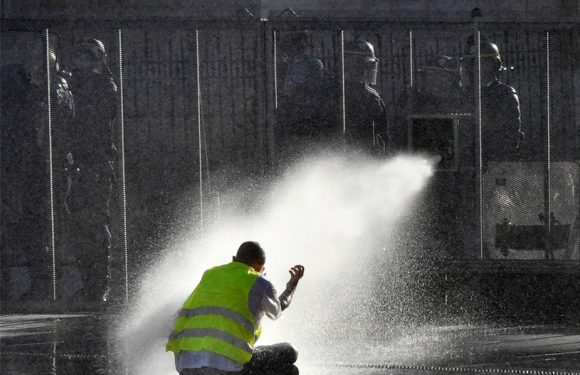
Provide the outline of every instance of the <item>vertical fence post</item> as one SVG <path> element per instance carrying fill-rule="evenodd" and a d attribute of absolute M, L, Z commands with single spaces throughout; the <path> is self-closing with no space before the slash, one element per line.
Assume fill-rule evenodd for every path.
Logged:
<path fill-rule="evenodd" d="M 552 245 L 550 240 L 551 236 L 551 183 L 551 109 L 550 64 L 550 33 L 546 31 L 546 137 L 545 144 L 546 154 L 544 170 L 544 210 L 545 246 L 545 259 L 553 259 Z"/>
<path fill-rule="evenodd" d="M 51 55 L 49 30 L 48 27 L 45 31 L 46 53 L 47 86 L 48 128 L 48 139 L 49 161 L 49 189 L 50 211 L 50 231 L 51 263 L 52 297 L 53 301 L 56 301 L 56 260 L 55 237 L 54 198 L 53 171 L 52 137 L 52 129 L 51 88 L 52 78 L 51 74 L 50 53 Z"/>
<path fill-rule="evenodd" d="M 274 109 L 278 109 L 278 87 L 277 66 L 277 34 L 276 30 L 273 30 L 273 66 L 274 72 L 273 70 L 274 98 Z"/>
<path fill-rule="evenodd" d="M 263 32 L 262 33 L 264 53 L 263 51 L 264 92 L 263 94 L 264 108 L 264 112 L 266 123 L 265 141 L 267 150 L 264 154 L 268 159 L 268 165 L 271 167 L 277 165 L 276 151 L 276 117 L 275 115 L 278 104 L 278 93 L 277 58 L 277 43 L 278 33 L 270 24 L 267 20 L 262 20 L 261 23 Z"/>
<path fill-rule="evenodd" d="M 198 146 L 199 168 L 199 187 L 200 221 L 200 233 L 203 233 L 204 229 L 204 222 L 203 187 L 203 170 L 202 147 L 202 131 L 201 98 L 200 71 L 200 60 L 199 37 L 199 31 L 197 28 L 195 32 L 196 54 L 196 74 L 197 106 L 198 135 Z"/>
<path fill-rule="evenodd" d="M 409 79 L 411 90 L 414 86 L 414 41 L 413 30 L 409 30 Z"/>
<path fill-rule="evenodd" d="M 481 60 L 481 33 L 479 29 L 479 18 L 482 15 L 474 10 L 472 13 L 473 21 L 473 26 L 474 44 L 476 48 L 476 69 L 474 90 L 476 115 L 476 151 L 477 173 L 477 193 L 478 205 L 477 207 L 478 219 L 480 259 L 485 258 L 484 239 L 484 214 L 483 210 L 484 204 L 484 186 L 482 140 L 482 105 Z"/>
<path fill-rule="evenodd" d="M 344 34 L 344 30 L 341 30 L 340 38 L 341 68 L 341 109 L 340 107 L 341 113 L 341 120 L 343 140 L 343 145 L 347 146 L 346 145 L 346 102 L 345 95 L 346 97 L 345 86 L 345 65 Z"/>
<path fill-rule="evenodd" d="M 414 51 L 415 47 L 414 42 L 414 35 L 413 30 L 409 30 L 409 85 L 404 88 L 407 90 L 407 102 L 405 105 L 405 110 L 407 114 L 413 114 L 415 93 L 414 92 L 414 79 L 415 81 L 414 72 Z M 407 126 L 406 133 L 407 150 L 411 152 L 413 151 L 411 139 L 412 139 L 412 125 L 408 116 L 405 120 L 405 125 Z"/>
<path fill-rule="evenodd" d="M 121 114 L 120 119 L 121 145 L 121 180 L 122 184 L 121 188 L 122 200 L 123 240 L 124 262 L 124 283 L 125 303 L 128 303 L 129 296 L 128 263 L 128 250 L 127 227 L 127 212 L 126 189 L 126 173 L 125 169 L 126 165 L 125 160 L 124 111 L 124 82 L 123 47 L 122 30 L 118 29 L 118 36 L 119 60 L 120 103 L 120 110 Z"/>

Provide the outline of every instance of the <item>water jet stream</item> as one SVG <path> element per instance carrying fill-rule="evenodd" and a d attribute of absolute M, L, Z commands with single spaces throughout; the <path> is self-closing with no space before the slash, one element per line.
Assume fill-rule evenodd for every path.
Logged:
<path fill-rule="evenodd" d="M 128 373 L 174 375 L 173 355 L 164 352 L 164 343 L 171 330 L 175 313 L 199 280 L 203 271 L 212 266 L 229 262 L 240 243 L 246 240 L 258 240 L 267 251 L 267 275 L 281 292 L 285 286 L 290 265 L 305 264 L 306 274 L 297 291 L 292 305 L 278 322 L 264 322 L 264 334 L 259 344 L 289 341 L 299 350 L 301 361 L 333 360 L 333 352 L 325 343 L 347 336 L 363 339 L 373 328 L 374 275 L 389 270 L 377 270 L 372 266 L 378 262 L 387 266 L 399 256 L 391 237 L 397 226 L 398 218 L 405 214 L 432 174 L 432 166 L 426 159 L 410 156 L 399 156 L 385 161 L 356 156 L 325 154 L 304 159 L 271 186 L 268 192 L 258 199 L 258 207 L 236 207 L 232 212 L 220 212 L 220 225 L 207 228 L 204 237 L 188 236 L 181 244 L 164 250 L 155 265 L 143 274 L 133 308 L 127 312 L 124 326 L 116 332 L 117 341 L 129 351 L 122 356 L 131 362 Z M 243 216 L 233 211 L 253 212 Z M 334 361 L 343 362 L 349 358 L 340 357 Z"/>

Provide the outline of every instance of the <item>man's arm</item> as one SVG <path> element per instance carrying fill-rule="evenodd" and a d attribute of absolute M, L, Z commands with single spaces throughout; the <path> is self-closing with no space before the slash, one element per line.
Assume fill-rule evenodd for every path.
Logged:
<path fill-rule="evenodd" d="M 282 311 L 288 307 L 291 301 L 292 296 L 297 285 L 304 272 L 304 266 L 298 265 L 291 268 L 290 271 L 291 277 L 287 284 L 286 290 L 278 297 L 275 288 L 270 282 L 263 278 L 259 278 L 254 286 L 250 295 L 250 307 L 253 313 L 256 314 L 260 312 L 264 313 L 267 317 L 273 320 L 277 319 L 280 315 Z"/>
<path fill-rule="evenodd" d="M 302 277 L 304 273 L 304 267 L 301 265 L 297 265 L 288 270 L 291 276 L 286 288 L 279 297 L 282 312 L 290 305 L 292 298 L 294 292 L 297 286 L 299 281 Z"/>

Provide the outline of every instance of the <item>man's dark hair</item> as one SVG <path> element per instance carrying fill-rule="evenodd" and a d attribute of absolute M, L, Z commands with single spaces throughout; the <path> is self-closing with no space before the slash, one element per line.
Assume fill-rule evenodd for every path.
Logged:
<path fill-rule="evenodd" d="M 249 241 L 242 243 L 238 249 L 236 256 L 236 260 L 242 263 L 248 264 L 257 261 L 265 260 L 265 253 L 259 243 L 254 241 Z"/>

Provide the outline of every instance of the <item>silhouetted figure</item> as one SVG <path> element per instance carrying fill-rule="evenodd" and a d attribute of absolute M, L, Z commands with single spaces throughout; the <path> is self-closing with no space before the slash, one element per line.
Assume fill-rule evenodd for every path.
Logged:
<path fill-rule="evenodd" d="M 366 41 L 355 41 L 346 42 L 344 47 L 345 95 L 345 116 L 346 124 L 344 136 L 347 144 L 357 149 L 378 152 L 385 151 L 389 141 L 389 129 L 384 102 L 376 89 L 376 84 L 379 60 L 375 55 L 373 44 Z"/>
<path fill-rule="evenodd" d="M 323 79 L 323 65 L 320 59 L 308 53 L 309 45 L 309 35 L 307 31 L 287 31 L 281 33 L 280 47 L 282 58 L 280 66 L 281 89 L 279 93 L 278 106 L 276 113 L 277 124 L 276 133 L 277 147 L 289 157 L 305 148 L 310 147 L 324 138 L 327 132 L 328 122 L 321 110 L 322 99 L 326 94 Z"/>
<path fill-rule="evenodd" d="M 57 276 L 59 280 L 57 286 L 59 299 L 67 301 L 82 288 L 81 272 L 70 232 L 71 218 L 69 202 L 73 179 L 78 175 L 72 163 L 71 142 L 71 130 L 74 125 L 74 98 L 69 84 L 70 73 L 62 71 L 55 51 L 50 51 L 51 101 L 52 136 L 52 149 L 53 187 L 56 255 L 58 267 Z M 44 142 L 48 144 L 48 136 L 44 136 Z"/>
<path fill-rule="evenodd" d="M 499 80 L 499 74 L 504 68 L 497 45 L 482 39 L 480 48 L 481 102 L 482 124 L 482 155 L 484 166 L 489 161 L 512 160 L 518 156 L 518 151 L 524 136 L 521 127 L 521 120 L 519 99 L 515 89 Z M 474 92 L 474 86 L 476 82 L 477 64 L 477 50 L 472 36 L 468 40 L 469 52 L 462 57 L 462 85 L 468 93 Z M 474 98 L 473 103 L 477 103 Z"/>
<path fill-rule="evenodd" d="M 320 59 L 308 53 L 309 43 L 308 39 L 310 35 L 305 31 L 289 31 L 282 33 L 282 39 L 280 43 L 280 48 L 283 53 L 283 62 L 286 66 L 282 94 L 282 98 L 286 98 L 291 100 L 294 98 L 313 95 L 315 91 L 319 89 L 321 81 L 323 77 L 323 64 Z"/>
<path fill-rule="evenodd" d="M 112 183 L 114 175 L 113 164 L 116 159 L 116 148 L 114 144 L 113 125 L 117 110 L 117 88 L 106 62 L 105 46 L 99 40 L 91 39 L 75 46 L 72 61 L 72 72 L 70 83 L 75 102 L 75 118 L 69 134 L 71 159 L 73 168 L 78 171 L 78 177 L 73 181 L 69 201 L 71 216 L 71 235 L 74 248 L 82 270 L 85 297 L 90 301 L 106 301 L 108 297 L 112 255 L 112 240 L 109 228 L 109 203 L 112 191 Z"/>
<path fill-rule="evenodd" d="M 11 300 L 48 298 L 50 290 L 48 240 L 50 221 L 48 213 L 49 207 L 49 188 L 47 171 L 48 151 L 42 143 L 41 129 L 44 125 L 44 116 L 46 109 L 43 91 L 34 81 L 22 64 L 12 64 L 1 67 L 1 113 L 0 118 L 1 138 L 1 231 L 2 237 L 1 244 L 3 287 L 3 297 Z"/>

